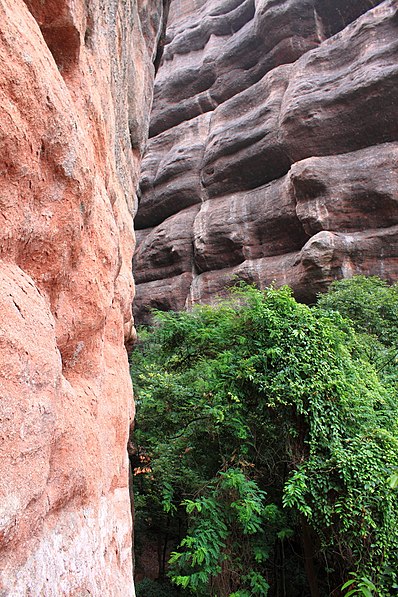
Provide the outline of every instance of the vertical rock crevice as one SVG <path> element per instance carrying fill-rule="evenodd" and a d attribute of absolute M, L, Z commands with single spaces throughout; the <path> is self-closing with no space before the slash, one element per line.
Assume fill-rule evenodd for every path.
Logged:
<path fill-rule="evenodd" d="M 162 11 L 162 25 L 157 46 L 156 54 L 154 60 L 155 76 L 160 66 L 163 55 L 166 38 L 166 34 L 168 19 L 169 12 L 171 0 L 163 0 Z"/>

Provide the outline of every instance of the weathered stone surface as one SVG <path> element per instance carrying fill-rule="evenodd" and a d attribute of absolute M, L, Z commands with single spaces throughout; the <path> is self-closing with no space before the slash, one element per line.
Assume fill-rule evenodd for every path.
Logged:
<path fill-rule="evenodd" d="M 398 64 L 397 7 L 395 2 L 386 1 L 349 26 L 341 33 L 326 41 L 318 48 L 304 56 L 297 62 L 284 99 L 280 117 L 281 137 L 287 148 L 290 158 L 295 161 L 314 155 L 329 155 L 351 151 L 389 141 L 398 140 L 398 115 L 397 94 Z"/>
<path fill-rule="evenodd" d="M 131 264 L 134 241 L 132 221 L 141 156 L 146 136 L 154 70 L 153 63 L 162 20 L 162 1 L 78 1 L 0 0 L 0 365 L 0 594 L 6 596 L 58 597 L 62 595 L 92 595 L 97 597 L 133 595 L 131 545 L 131 516 L 129 510 L 127 442 L 130 419 L 133 413 L 132 391 L 124 342 L 131 338 L 133 286 Z"/>
<path fill-rule="evenodd" d="M 189 303 L 189 295 L 193 277 L 192 273 L 187 272 L 175 277 L 155 280 L 150 282 L 139 284 L 140 293 L 136 295 L 134 305 L 136 313 L 139 315 L 139 322 L 148 322 L 151 318 L 151 310 L 154 309 L 179 311 L 184 309 Z"/>
<path fill-rule="evenodd" d="M 194 206 L 181 211 L 150 231 L 140 243 L 134 258 L 134 266 L 137 272 L 136 279 L 137 284 L 143 283 L 163 278 L 173 277 L 190 270 L 193 260 L 193 224 L 200 206 Z"/>
<path fill-rule="evenodd" d="M 251 86 L 273 68 L 281 64 L 292 63 L 307 51 L 315 47 L 329 35 L 339 31 L 381 0 L 358 0 L 351 6 L 344 0 L 332 3 L 328 0 L 233 0 L 210 0 L 192 3 L 184 0 L 172 0 L 163 67 L 159 73 L 155 87 L 155 101 L 151 125 L 152 136 L 206 111 L 212 111 L 215 106 Z"/>
<path fill-rule="evenodd" d="M 292 186 L 292 194 L 296 203 L 296 214 L 307 234 L 311 236 L 322 230 L 333 230 L 341 232 L 382 228 L 398 225 L 398 143 L 387 143 L 355 152 L 334 156 L 309 158 L 293 165 L 288 175 Z"/>
<path fill-rule="evenodd" d="M 272 280 L 293 285 L 298 295 L 309 300 L 333 278 L 358 273 L 381 274 L 391 280 L 396 279 L 395 242 L 386 240 L 397 224 L 398 58 L 398 8 L 395 1 L 291 0 L 222 1 L 202 0 L 193 5 L 183 0 L 172 0 L 163 60 L 155 84 L 155 96 L 150 128 L 151 134 L 143 167 L 141 201 L 136 222 L 140 229 L 151 228 L 151 247 L 156 247 L 158 228 L 164 240 L 158 245 L 158 271 L 153 266 L 154 255 L 138 249 L 141 256 L 136 265 L 137 278 L 157 275 L 156 305 L 162 307 L 160 293 L 173 266 L 169 258 L 171 244 L 178 242 L 172 216 L 191 204 L 201 206 L 193 224 L 194 252 L 187 248 L 187 259 L 178 258 L 186 273 L 193 274 L 193 282 L 187 294 L 174 300 L 181 306 L 190 301 L 208 300 L 238 276 L 262 286 Z M 149 303 L 148 288 L 137 284 L 137 318 Z M 191 237 L 185 229 L 184 239 Z"/>
<path fill-rule="evenodd" d="M 202 178 L 210 197 L 241 188 L 252 188 L 285 174 L 292 163 L 311 156 L 332 155 L 398 139 L 398 107 L 397 100 L 398 62 L 398 42 L 395 3 L 387 2 L 371 11 L 340 33 L 306 54 L 291 67 L 280 67 L 272 71 L 256 84 L 226 102 L 214 111 L 209 138 L 204 155 Z"/>
<path fill-rule="evenodd" d="M 347 234 L 325 231 L 315 234 L 299 252 L 257 259 L 248 259 L 234 267 L 206 272 L 195 277 L 189 291 L 187 305 L 197 302 L 209 302 L 217 295 L 223 295 L 226 289 L 240 280 L 255 284 L 260 288 L 264 288 L 274 283 L 278 286 L 288 284 L 293 288 L 298 299 L 305 301 L 313 301 L 317 293 L 325 290 L 332 280 L 342 276 L 349 277 L 356 274 L 367 272 L 392 280 L 398 279 L 398 226 L 382 229 Z"/>
<path fill-rule="evenodd" d="M 160 223 L 167 217 L 189 206 L 201 203 L 203 190 L 200 178 L 200 171 L 207 137 L 209 133 L 210 115 L 205 114 L 160 135 L 153 140 L 151 147 L 144 160 L 140 186 L 141 199 L 139 212 L 135 220 L 135 226 L 139 229 L 153 226 Z"/>
<path fill-rule="evenodd" d="M 199 271 L 215 270 L 238 264 L 247 259 L 256 259 L 299 250 L 308 238 L 304 231 L 296 214 L 296 202 L 290 187 L 290 181 L 287 176 L 251 191 L 215 199 L 204 203 L 194 223 L 194 232 L 195 264 Z"/>

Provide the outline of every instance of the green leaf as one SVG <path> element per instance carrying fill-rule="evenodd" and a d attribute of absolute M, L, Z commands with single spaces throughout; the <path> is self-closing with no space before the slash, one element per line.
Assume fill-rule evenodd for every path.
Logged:
<path fill-rule="evenodd" d="M 359 589 L 355 589 L 351 590 L 346 593 L 345 593 L 344 597 L 351 597 L 349 596 L 357 594 L 359 593 Z"/>
<path fill-rule="evenodd" d="M 344 590 L 349 587 L 356 582 L 356 579 L 354 578 L 349 580 L 342 585 L 341 590 Z"/>
<path fill-rule="evenodd" d="M 389 477 L 388 482 L 390 488 L 392 489 L 396 489 L 398 486 L 398 473 L 395 473 Z"/>

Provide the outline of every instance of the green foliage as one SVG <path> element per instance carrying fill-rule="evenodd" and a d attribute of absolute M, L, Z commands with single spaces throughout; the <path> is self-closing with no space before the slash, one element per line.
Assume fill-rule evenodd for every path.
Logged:
<path fill-rule="evenodd" d="M 350 570 L 378 586 L 378 596 L 392 596 L 398 562 L 398 492 L 393 489 L 398 466 L 396 368 L 389 366 L 387 376 L 378 371 L 378 362 L 393 346 L 395 332 L 389 331 L 386 344 L 362 334 L 361 313 L 354 324 L 336 312 L 339 307 L 345 316 L 350 315 L 336 285 L 330 293 L 341 302 L 320 299 L 321 307 L 310 308 L 295 301 L 288 288 L 261 292 L 249 287 L 237 290 L 230 300 L 213 307 L 201 306 L 188 313 L 158 313 L 155 329 L 141 335 L 141 344 L 131 359 L 138 409 L 136 437 L 137 450 L 150 459 L 150 473 L 140 475 L 137 484 L 137 514 L 169 534 L 172 520 L 181 532 L 175 534 L 177 545 L 170 559 L 170 573 L 176 585 L 197 596 L 304 595 L 308 590 L 301 558 L 314 559 L 322 572 L 316 580 L 323 595 L 329 594 L 346 580 Z M 385 319 L 392 316 L 393 306 L 372 323 L 372 334 L 387 334 Z M 309 529 L 315 551 L 310 554 L 303 538 L 304 526 Z M 372 282 L 394 306 L 388 287 Z M 355 286 L 355 304 L 365 300 Z"/>
<path fill-rule="evenodd" d="M 350 318 L 355 329 L 359 332 L 366 332 L 377 337 L 384 345 L 397 345 L 398 337 L 398 284 L 391 285 L 377 277 L 356 276 L 352 278 L 333 282 L 330 287 L 328 293 L 318 296 L 318 305 L 324 310 L 335 310 L 345 317 Z"/>
<path fill-rule="evenodd" d="M 136 584 L 136 597 L 175 597 L 177 593 L 175 592 L 177 591 L 165 583 L 162 583 L 146 578 Z"/>
<path fill-rule="evenodd" d="M 362 342 L 370 360 L 375 363 L 376 370 L 382 377 L 385 382 L 395 384 L 395 391 L 398 390 L 396 373 L 398 361 L 398 284 L 390 286 L 384 281 L 376 277 L 356 276 L 352 278 L 333 282 L 328 293 L 318 296 L 318 304 L 322 309 L 338 311 L 343 316 L 349 318 L 355 330 L 362 335 Z"/>
<path fill-rule="evenodd" d="M 179 543 L 182 550 L 173 552 L 170 559 L 170 565 L 176 565 L 175 569 L 186 570 L 188 574 L 173 576 L 176 584 L 189 589 L 196 594 L 205 593 L 207 587 L 214 585 L 216 590 L 231 593 L 231 587 L 239 584 L 249 590 L 251 595 L 266 595 L 268 588 L 267 583 L 257 568 L 268 556 L 263 536 L 264 528 L 269 518 L 274 519 L 276 514 L 265 503 L 265 492 L 261 491 L 253 480 L 248 479 L 240 468 L 230 468 L 222 472 L 207 486 L 206 496 L 202 495 L 194 500 L 184 500 L 183 504 L 191 517 L 187 536 Z M 235 563 L 235 570 L 230 570 L 227 575 L 224 565 L 226 561 Z M 243 573 L 247 565 L 251 566 L 247 575 Z M 223 587 L 219 586 L 221 578 Z"/>
<path fill-rule="evenodd" d="M 359 577 L 355 573 L 351 573 L 352 578 L 345 583 L 344 584 L 341 589 L 343 591 L 349 589 L 345 594 L 344 592 L 344 597 L 350 597 L 353 595 L 365 597 L 372 597 L 377 589 L 371 581 L 365 577 Z"/>

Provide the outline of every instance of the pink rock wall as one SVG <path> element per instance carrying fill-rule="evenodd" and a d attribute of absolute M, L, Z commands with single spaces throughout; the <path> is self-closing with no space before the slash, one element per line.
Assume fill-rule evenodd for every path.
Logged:
<path fill-rule="evenodd" d="M 0 595 L 13 597 L 108 596 L 133 596 L 130 504 L 128 488 L 127 438 L 134 406 L 125 345 L 133 335 L 131 307 L 133 295 L 131 262 L 134 246 L 133 219 L 141 157 L 147 133 L 154 72 L 153 63 L 162 26 L 163 4 L 162 0 L 73 0 L 0 0 L 0 471 Z"/>
<path fill-rule="evenodd" d="M 334 279 L 359 273 L 378 275 L 393 281 L 398 279 L 398 11 L 396 0 L 172 0 L 163 59 L 156 80 L 148 150 L 144 158 L 140 189 L 141 200 L 136 220 L 138 242 L 134 267 L 137 286 L 136 311 L 138 320 L 148 320 L 150 307 L 182 309 L 197 301 L 209 301 L 238 278 L 264 287 L 272 282 L 292 285 L 298 298 L 310 301 Z"/>

